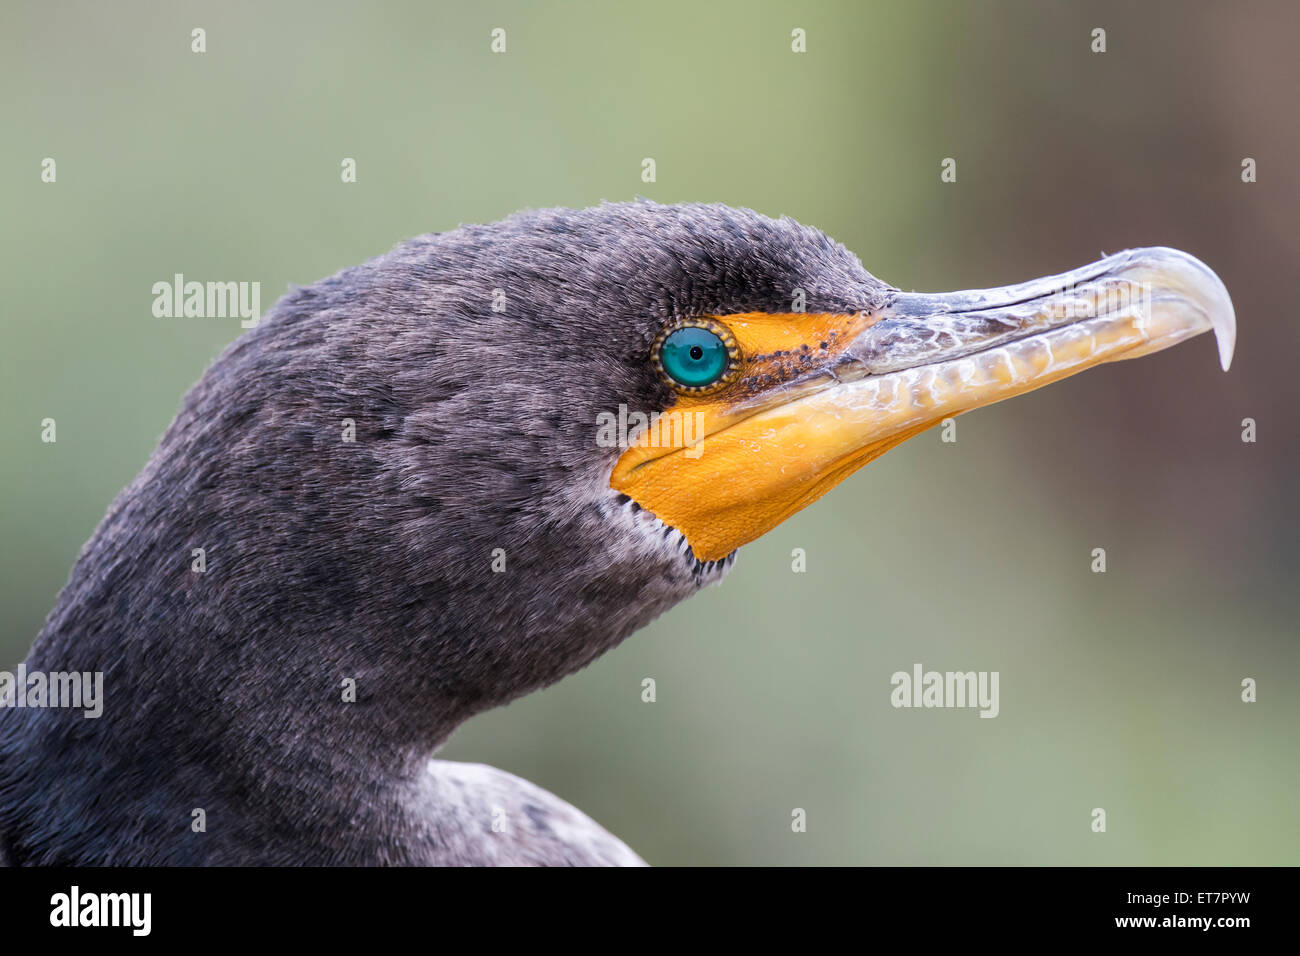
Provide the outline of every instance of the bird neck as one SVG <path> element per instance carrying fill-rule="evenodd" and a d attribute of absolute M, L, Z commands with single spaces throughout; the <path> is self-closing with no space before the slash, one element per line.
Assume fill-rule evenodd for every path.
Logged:
<path fill-rule="evenodd" d="M 395 536 L 330 528 L 327 516 L 268 535 L 235 537 L 217 510 L 196 522 L 182 495 L 160 496 L 147 489 L 159 477 L 151 467 L 116 503 L 85 549 L 25 664 L 29 672 L 102 674 L 103 710 L 97 718 L 59 709 L 12 711 L 0 723 L 0 832 L 44 832 L 45 861 L 116 860 L 141 829 L 175 836 L 151 845 L 159 860 L 195 862 L 230 860 L 273 839 L 303 859 L 372 858 L 414 826 L 399 809 L 430 756 L 464 719 L 574 672 L 700 585 L 685 562 L 677 579 L 632 558 L 626 534 L 589 538 L 619 515 L 591 516 L 592 525 L 534 529 L 509 550 L 502 570 L 493 572 L 490 548 L 477 568 L 451 547 L 437 558 L 394 550 Z M 198 810 L 209 823 L 202 839 L 188 830 Z M 207 542 L 201 559 L 188 544 Z"/>

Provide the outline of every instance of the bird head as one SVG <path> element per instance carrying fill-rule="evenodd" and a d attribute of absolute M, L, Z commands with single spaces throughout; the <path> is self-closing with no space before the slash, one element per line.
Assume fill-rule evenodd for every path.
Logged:
<path fill-rule="evenodd" d="M 246 484 L 265 483 L 265 460 L 307 478 L 295 499 L 263 504 L 271 525 L 299 522 L 301 545 L 330 567 L 328 589 L 374 578 L 366 592 L 403 600 L 385 624 L 423 614 L 427 630 L 461 635 L 439 646 L 439 668 L 456 693 L 492 703 L 563 676 L 730 568 L 735 551 L 807 506 L 875 457 L 945 419 L 1035 389 L 1104 362 L 1145 355 L 1212 328 L 1226 369 L 1236 336 L 1232 306 L 1220 279 L 1194 257 L 1164 247 L 1126 251 L 1062 274 L 992 289 L 941 294 L 906 293 L 870 275 L 846 248 L 812 227 L 721 205 L 662 205 L 640 200 L 579 210 L 548 209 L 411 240 L 378 259 L 290 295 L 209 374 L 208 400 L 223 382 L 239 394 L 224 409 L 256 407 L 291 426 L 251 442 Z M 478 629 L 489 635 L 530 634 L 483 651 L 463 635 Z M 329 422 L 355 419 L 356 444 L 334 442 Z"/>
<path fill-rule="evenodd" d="M 813 502 L 873 458 L 943 420 L 1046 385 L 1104 362 L 1143 356 L 1213 328 L 1226 370 L 1236 337 L 1232 305 L 1219 278 L 1195 258 L 1167 247 L 1128 250 L 1066 273 L 992 289 L 941 294 L 904 293 L 869 274 L 851 252 L 813 228 L 719 205 L 665 206 L 643 201 L 577 211 L 549 210 L 518 215 L 497 226 L 469 230 L 461 240 L 483 250 L 472 277 L 480 302 L 464 356 L 491 387 L 484 408 L 504 400 L 517 410 L 508 421 L 525 434 L 503 439 L 566 480 L 536 482 L 517 489 L 522 508 L 544 487 L 562 497 L 561 512 L 614 501 L 642 510 L 667 531 L 669 540 L 704 566 L 720 561 Z"/>

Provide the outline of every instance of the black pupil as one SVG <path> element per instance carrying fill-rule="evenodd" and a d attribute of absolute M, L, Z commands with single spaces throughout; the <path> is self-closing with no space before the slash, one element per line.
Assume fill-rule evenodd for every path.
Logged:
<path fill-rule="evenodd" d="M 689 353 L 691 358 L 698 361 L 703 357 L 703 349 L 697 345 L 690 348 Z"/>

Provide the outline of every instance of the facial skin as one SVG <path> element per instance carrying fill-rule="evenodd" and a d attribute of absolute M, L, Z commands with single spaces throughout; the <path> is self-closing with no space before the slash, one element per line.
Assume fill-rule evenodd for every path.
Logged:
<path fill-rule="evenodd" d="M 882 453 L 944 419 L 1036 389 L 1102 363 L 1148 355 L 1213 327 L 1226 371 L 1236 337 L 1232 307 L 1221 281 L 1200 262 L 1174 249 L 1130 250 L 1066 274 L 997 289 L 936 295 L 888 293 L 879 307 L 858 313 L 752 313 L 704 316 L 704 323 L 735 344 L 733 368 L 717 390 L 682 389 L 671 411 L 692 417 L 694 445 L 689 450 L 650 444 L 629 449 L 612 471 L 611 485 L 683 532 L 698 559 L 715 560 L 765 533 Z"/>

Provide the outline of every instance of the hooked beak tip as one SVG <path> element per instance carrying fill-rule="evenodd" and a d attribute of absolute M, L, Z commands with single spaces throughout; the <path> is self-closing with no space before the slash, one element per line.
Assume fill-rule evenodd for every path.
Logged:
<path fill-rule="evenodd" d="M 1221 366 L 1225 372 L 1229 369 L 1235 351 L 1236 335 L 1235 313 L 1228 291 L 1219 276 L 1199 259 L 1182 251 L 1166 247 L 1153 247 L 1120 254 L 1133 256 L 1132 264 L 1116 271 L 1136 281 L 1147 283 L 1158 291 L 1157 306 L 1163 299 L 1178 308 L 1193 310 L 1200 313 L 1209 329 L 1214 332 Z"/>

